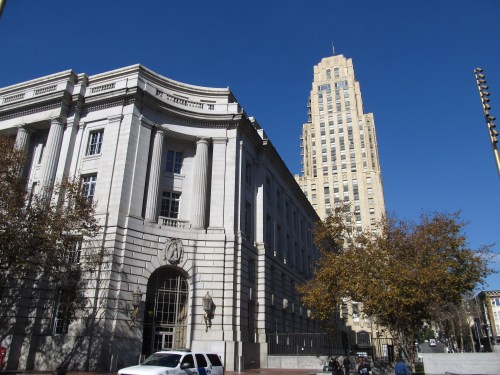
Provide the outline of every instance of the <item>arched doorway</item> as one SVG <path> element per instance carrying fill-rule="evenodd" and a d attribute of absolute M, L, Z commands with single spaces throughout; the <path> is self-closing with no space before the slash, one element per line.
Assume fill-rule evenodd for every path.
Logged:
<path fill-rule="evenodd" d="M 156 270 L 148 280 L 146 296 L 143 339 L 143 348 L 142 353 L 147 356 L 156 351 L 177 348 L 182 348 L 186 347 L 187 318 L 188 284 L 185 278 L 177 269 L 167 267 Z"/>

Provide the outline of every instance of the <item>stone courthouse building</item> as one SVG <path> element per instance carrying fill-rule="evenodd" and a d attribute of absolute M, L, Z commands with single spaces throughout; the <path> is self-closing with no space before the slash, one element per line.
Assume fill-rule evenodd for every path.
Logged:
<path fill-rule="evenodd" d="M 52 370 L 63 363 L 68 369 L 112 371 L 138 362 L 140 357 L 161 349 L 186 347 L 220 354 L 228 371 L 243 367 L 267 367 L 267 334 L 279 332 L 315 332 L 317 327 L 299 301 L 295 286 L 309 277 L 311 264 L 319 255 L 312 241 L 312 227 L 319 218 L 263 130 L 254 118 L 248 117 L 229 89 L 193 86 L 166 78 L 138 64 L 92 76 L 66 71 L 0 89 L 0 134 L 15 138 L 16 146 L 28 153 L 27 188 L 35 192 L 67 177 L 80 177 L 84 193 L 96 203 L 96 214 L 102 226 L 100 242 L 108 255 L 101 272 L 88 275 L 86 308 L 75 321 L 67 322 L 58 313 L 57 301 L 25 307 L 12 306 L 8 323 L 0 327 L 0 345 L 8 348 L 5 369 Z M 20 329 L 16 321 L 22 313 L 29 323 Z M 34 330 L 30 320 L 41 317 L 41 328 Z"/>

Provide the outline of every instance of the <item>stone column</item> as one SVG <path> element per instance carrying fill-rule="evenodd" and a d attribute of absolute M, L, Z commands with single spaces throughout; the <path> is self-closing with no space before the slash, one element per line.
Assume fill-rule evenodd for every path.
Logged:
<path fill-rule="evenodd" d="M 61 147 L 64 131 L 64 124 L 61 118 L 52 118 L 50 129 L 43 155 L 40 178 L 41 182 L 41 194 L 46 199 L 50 199 L 51 195 L 51 189 L 53 186 L 59 157 L 61 149 Z"/>
<path fill-rule="evenodd" d="M 161 170 L 162 155 L 164 135 L 165 133 L 162 128 L 157 128 L 154 138 L 153 148 L 152 153 L 150 166 L 149 179 L 147 198 L 145 214 L 145 219 L 154 222 L 157 220 L 158 193 Z"/>
<path fill-rule="evenodd" d="M 208 148 L 209 144 L 208 139 L 203 138 L 197 140 L 196 147 L 196 153 L 194 171 L 194 182 L 192 202 L 192 217 L 191 222 L 193 228 L 205 228 L 206 203 L 207 187 L 208 156 Z"/>
<path fill-rule="evenodd" d="M 210 206 L 210 214 L 209 228 L 214 229 L 219 228 L 223 228 L 224 224 L 224 214 L 226 171 L 226 158 L 227 138 L 213 138 L 212 141 L 213 146 L 212 159 L 212 166 Z"/>
<path fill-rule="evenodd" d="M 18 126 L 18 129 L 15 142 L 15 148 L 20 151 L 27 153 L 29 144 L 30 133 L 31 133 L 29 129 L 27 128 L 26 124 L 21 124 L 23 125 Z"/>

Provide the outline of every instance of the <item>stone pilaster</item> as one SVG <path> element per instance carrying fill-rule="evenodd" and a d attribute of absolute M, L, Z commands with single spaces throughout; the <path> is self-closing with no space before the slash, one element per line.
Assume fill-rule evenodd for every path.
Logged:
<path fill-rule="evenodd" d="M 210 217 L 209 228 L 222 228 L 224 225 L 224 207 L 225 189 L 226 159 L 227 138 L 216 138 L 212 139 L 213 146 L 212 169 L 211 187 L 210 206 Z"/>
<path fill-rule="evenodd" d="M 161 170 L 162 155 L 164 135 L 165 133 L 163 129 L 157 128 L 154 138 L 153 148 L 152 153 L 150 166 L 149 181 L 146 205 L 145 216 L 146 220 L 155 222 L 157 219 L 158 193 Z"/>
<path fill-rule="evenodd" d="M 203 138 L 197 140 L 196 147 L 194 183 L 192 201 L 192 217 L 191 222 L 193 228 L 205 228 L 206 203 L 207 187 L 208 156 L 208 149 L 209 143 L 208 139 Z"/>

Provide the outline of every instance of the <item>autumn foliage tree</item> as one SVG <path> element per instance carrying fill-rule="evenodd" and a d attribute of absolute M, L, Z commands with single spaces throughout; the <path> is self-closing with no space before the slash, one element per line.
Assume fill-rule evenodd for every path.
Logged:
<path fill-rule="evenodd" d="M 438 213 L 430 215 L 422 215 L 418 223 L 392 219 L 383 219 L 380 223 L 377 233 L 369 232 L 359 233 L 351 230 L 341 210 L 318 225 L 315 234 L 315 240 L 321 251 L 321 256 L 315 267 L 314 278 L 298 287 L 303 303 L 312 309 L 319 319 L 326 320 L 337 314 L 342 302 L 346 298 L 362 303 L 364 313 L 389 330 L 397 346 L 411 358 L 414 354 L 414 343 L 424 321 L 438 320 L 443 306 L 460 306 L 465 294 L 474 290 L 492 271 L 487 264 L 492 254 L 489 246 L 471 249 L 463 232 L 464 225 L 458 213 Z"/>
<path fill-rule="evenodd" d="M 3 313 L 19 303 L 24 292 L 25 298 L 32 301 L 41 299 L 43 294 L 47 299 L 52 289 L 52 296 L 59 296 L 59 306 L 64 312 L 67 319 L 71 320 L 84 298 L 82 286 L 82 274 L 95 266 L 99 259 L 98 251 L 85 250 L 89 242 L 96 237 L 99 231 L 99 226 L 94 214 L 94 207 L 82 194 L 78 181 L 63 181 L 48 190 L 36 194 L 28 188 L 24 169 L 26 162 L 26 155 L 15 148 L 11 138 L 0 137 L 0 293 Z M 85 248 L 80 250 L 80 244 L 83 239 Z M 29 296 L 25 297 L 28 290 Z"/>

